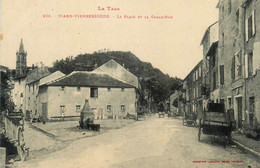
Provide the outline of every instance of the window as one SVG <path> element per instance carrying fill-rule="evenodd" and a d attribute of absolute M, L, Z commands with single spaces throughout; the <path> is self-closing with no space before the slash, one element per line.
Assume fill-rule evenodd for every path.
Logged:
<path fill-rule="evenodd" d="M 110 112 L 112 111 L 112 106 L 111 105 L 107 105 L 107 111 Z"/>
<path fill-rule="evenodd" d="M 228 0 L 228 14 L 230 14 L 232 10 L 232 7 L 231 0 Z"/>
<path fill-rule="evenodd" d="M 224 20 L 224 5 L 222 5 L 221 10 L 222 20 Z"/>
<path fill-rule="evenodd" d="M 30 97 L 28 97 L 28 106 L 30 106 Z"/>
<path fill-rule="evenodd" d="M 236 23 L 239 24 L 239 8 L 236 12 Z"/>
<path fill-rule="evenodd" d="M 212 67 L 214 68 L 216 64 L 216 56 L 214 54 L 212 57 Z"/>
<path fill-rule="evenodd" d="M 245 27 L 245 31 L 246 41 L 247 41 L 252 37 L 254 36 L 255 32 L 255 12 L 254 9 L 251 15 L 250 15 L 248 19 L 246 19 Z"/>
<path fill-rule="evenodd" d="M 107 88 L 107 91 L 110 92 L 111 90 L 111 88 Z"/>
<path fill-rule="evenodd" d="M 61 86 L 61 90 L 64 91 L 65 89 L 65 87 L 63 86 Z"/>
<path fill-rule="evenodd" d="M 232 60 L 231 71 L 231 79 L 235 79 L 235 56 L 232 56 Z"/>
<path fill-rule="evenodd" d="M 121 105 L 121 112 L 125 112 L 126 110 L 125 105 Z"/>
<path fill-rule="evenodd" d="M 30 91 L 30 84 L 29 86 L 29 93 Z"/>
<path fill-rule="evenodd" d="M 76 112 L 80 112 L 81 105 L 76 105 Z"/>
<path fill-rule="evenodd" d="M 248 54 L 248 77 L 249 77 L 253 75 L 253 52 L 252 52 Z"/>
<path fill-rule="evenodd" d="M 80 91 L 82 89 L 79 87 L 77 87 L 77 91 Z"/>
<path fill-rule="evenodd" d="M 235 59 L 236 57 L 236 76 L 241 76 L 242 71 L 241 64 L 241 51 L 239 51 L 236 55 Z"/>
<path fill-rule="evenodd" d="M 224 83 L 224 65 L 220 65 L 219 69 L 220 67 L 220 85 L 223 85 Z"/>
<path fill-rule="evenodd" d="M 232 101 L 231 97 L 229 98 L 228 99 L 228 108 L 231 109 L 232 109 L 233 105 L 232 106 Z"/>
<path fill-rule="evenodd" d="M 216 72 L 213 72 L 213 90 L 217 89 L 216 88 Z"/>
<path fill-rule="evenodd" d="M 23 97 L 23 93 L 22 94 L 21 92 L 20 97 Z"/>
<path fill-rule="evenodd" d="M 255 101 L 254 97 L 250 97 L 249 100 L 249 122 L 250 126 L 253 126 L 254 115 L 255 111 Z"/>
<path fill-rule="evenodd" d="M 225 35 L 223 31 L 222 36 L 222 55 L 224 55 L 224 50 L 225 44 L 224 41 L 225 43 L 224 37 L 225 39 Z"/>
<path fill-rule="evenodd" d="M 124 92 L 124 88 L 121 88 L 121 92 Z"/>
<path fill-rule="evenodd" d="M 91 88 L 91 90 L 90 97 L 93 98 L 97 98 L 98 96 L 98 88 Z"/>
<path fill-rule="evenodd" d="M 242 72 L 241 57 L 241 51 L 240 51 L 236 53 L 237 54 L 233 56 L 232 59 L 231 75 L 231 78 L 234 79 L 237 77 L 241 76 Z"/>
<path fill-rule="evenodd" d="M 225 99 L 223 98 L 221 98 L 220 101 L 221 104 L 225 104 Z"/>
<path fill-rule="evenodd" d="M 203 76 L 202 75 L 201 67 L 199 67 L 199 77 Z"/>
<path fill-rule="evenodd" d="M 239 8 L 236 12 L 236 21 L 237 27 L 235 31 L 236 31 L 236 35 L 240 34 L 239 33 Z"/>

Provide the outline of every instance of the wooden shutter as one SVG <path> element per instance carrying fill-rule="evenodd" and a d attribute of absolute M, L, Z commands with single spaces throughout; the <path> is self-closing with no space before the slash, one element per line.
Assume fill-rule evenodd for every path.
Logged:
<path fill-rule="evenodd" d="M 245 37 L 247 43 L 248 40 L 248 19 L 246 19 L 245 22 Z"/>
<path fill-rule="evenodd" d="M 245 64 L 244 62 L 245 68 L 245 78 L 248 78 L 248 55 L 246 53 L 245 58 Z"/>
<path fill-rule="evenodd" d="M 233 56 L 232 59 L 231 74 L 231 78 L 234 79 L 235 77 L 235 56 Z"/>
<path fill-rule="evenodd" d="M 224 65 L 221 65 L 220 68 L 220 84 L 223 85 L 224 83 Z"/>
<path fill-rule="evenodd" d="M 255 10 L 253 10 L 252 15 L 252 37 L 255 33 Z"/>

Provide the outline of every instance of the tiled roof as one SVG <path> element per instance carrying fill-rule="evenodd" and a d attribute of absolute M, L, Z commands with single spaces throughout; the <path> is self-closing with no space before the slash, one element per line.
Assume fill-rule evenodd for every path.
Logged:
<path fill-rule="evenodd" d="M 46 85 L 51 86 L 77 86 L 96 87 L 107 87 L 126 88 L 133 88 L 135 87 L 131 85 L 119 80 L 112 77 L 106 74 L 100 73 L 89 72 L 83 71 L 75 71 L 68 75 L 57 80 L 46 84 Z"/>

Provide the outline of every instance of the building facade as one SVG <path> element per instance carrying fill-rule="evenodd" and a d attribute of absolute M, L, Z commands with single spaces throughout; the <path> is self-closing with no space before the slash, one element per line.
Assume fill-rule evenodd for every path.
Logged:
<path fill-rule="evenodd" d="M 136 90 L 135 86 L 129 84 L 125 82 L 119 80 L 107 74 L 94 72 L 76 71 L 68 75 L 57 80 L 40 86 L 39 95 L 39 103 L 41 104 L 39 110 L 40 115 L 47 119 L 52 119 L 62 117 L 79 117 L 81 110 L 83 107 L 86 99 L 88 99 L 92 111 L 94 111 L 96 119 L 105 119 L 112 118 L 110 119 L 124 118 L 127 114 L 136 115 L 136 107 L 137 101 Z"/>
<path fill-rule="evenodd" d="M 194 113 L 199 117 L 202 115 L 203 103 L 202 87 L 203 81 L 203 75 L 202 71 L 203 67 L 203 60 L 201 60 L 192 70 L 186 77 L 184 80 L 182 89 L 185 94 L 180 94 L 181 96 L 179 98 L 184 105 L 183 104 L 184 109 L 181 108 L 183 107 L 180 107 L 182 111 L 183 111 L 186 113 Z"/>
<path fill-rule="evenodd" d="M 259 35 L 260 27 L 260 3 L 256 0 L 225 0 L 219 2 L 217 7 L 219 8 L 219 36 L 218 51 L 219 55 L 218 60 L 219 67 L 222 66 L 222 71 L 218 71 L 223 74 L 223 80 L 219 82 L 219 97 L 220 101 L 224 102 L 226 106 L 226 109 L 234 109 L 235 118 L 237 122 L 237 128 L 240 129 L 245 124 L 252 126 L 252 127 L 257 124 L 260 116 L 260 96 L 258 93 L 259 83 L 260 55 L 260 33 Z"/>
<path fill-rule="evenodd" d="M 39 88 L 40 86 L 52 81 L 56 80 L 66 75 L 60 72 L 61 71 L 57 71 L 47 76 L 40 79 L 31 81 L 26 83 L 26 93 L 25 97 L 26 101 L 25 100 L 26 106 L 26 112 L 30 114 L 30 117 L 34 118 L 38 118 L 41 116 L 39 112 L 41 107 L 41 105 L 39 102 Z"/>
<path fill-rule="evenodd" d="M 38 68 L 32 69 L 34 70 L 29 70 L 27 66 L 27 52 L 25 52 L 23 42 L 21 39 L 19 50 L 16 54 L 17 58 L 16 63 L 15 78 L 12 79 L 12 83 L 14 84 L 14 87 L 12 91 L 12 98 L 15 105 L 16 112 L 21 110 L 24 114 L 25 113 L 28 107 L 28 91 L 26 88 L 28 83 L 31 83 L 40 79 L 50 74 L 48 67 L 42 66 Z"/>

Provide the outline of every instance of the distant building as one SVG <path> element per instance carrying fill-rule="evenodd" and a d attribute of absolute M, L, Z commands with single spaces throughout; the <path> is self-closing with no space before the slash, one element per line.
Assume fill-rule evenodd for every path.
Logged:
<path fill-rule="evenodd" d="M 26 84 L 26 97 L 25 95 L 26 103 L 26 111 L 29 112 L 30 116 L 34 118 L 38 118 L 42 116 L 40 112 L 42 109 L 42 105 L 39 100 L 39 98 L 40 86 L 44 85 L 49 82 L 54 81 L 66 75 L 60 72 L 61 71 L 57 71 L 55 72 L 37 80 L 28 81 Z"/>
<path fill-rule="evenodd" d="M 200 117 L 202 115 L 203 105 L 202 85 L 203 80 L 202 73 L 203 64 L 203 60 L 201 60 L 184 79 L 183 88 L 184 96 L 180 96 L 182 97 L 182 101 L 184 104 L 184 112 L 190 113 L 194 113 Z"/>
<path fill-rule="evenodd" d="M 24 50 L 24 47 L 22 39 L 21 41 L 18 53 L 16 53 L 17 57 L 16 64 L 16 68 L 15 73 L 16 71 L 15 78 L 14 77 L 13 80 L 14 87 L 12 91 L 12 95 L 13 101 L 15 105 L 16 110 L 21 110 L 25 113 L 27 108 L 26 107 L 27 95 L 26 88 L 26 84 L 31 82 L 36 81 L 50 74 L 48 67 L 43 66 L 27 72 L 27 67 L 26 58 L 27 54 Z"/>
<path fill-rule="evenodd" d="M 138 78 L 133 74 L 126 69 L 114 60 L 112 58 L 111 60 L 97 68 L 92 72 L 99 72 L 108 74 L 118 79 L 126 82 L 138 88 L 139 86 Z"/>
<path fill-rule="evenodd" d="M 7 72 L 8 70 L 9 69 L 5 66 L 0 65 L 0 72 Z"/>
<path fill-rule="evenodd" d="M 105 73 L 94 72 L 80 71 L 76 71 L 55 81 L 44 84 L 40 86 L 39 95 L 39 102 L 42 106 L 38 112 L 45 118 L 50 119 L 58 118 L 62 116 L 67 117 L 79 117 L 82 108 L 86 99 L 88 99 L 91 107 L 95 114 L 95 119 L 120 118 L 124 118 L 128 114 L 136 115 L 136 106 L 137 100 L 136 91 L 136 87 L 128 83 L 113 77 Z"/>
<path fill-rule="evenodd" d="M 16 77 L 19 77 L 25 75 L 27 70 L 27 53 L 24 49 L 24 47 L 22 39 L 21 40 L 19 50 L 18 52 L 17 50 L 16 57 Z"/>

